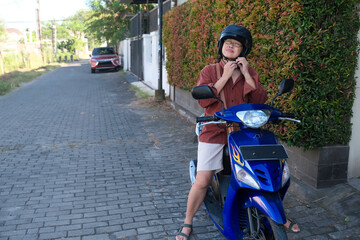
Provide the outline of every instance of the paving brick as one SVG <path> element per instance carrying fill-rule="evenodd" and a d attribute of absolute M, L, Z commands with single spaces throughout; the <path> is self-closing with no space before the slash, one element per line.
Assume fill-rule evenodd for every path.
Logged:
<path fill-rule="evenodd" d="M 68 231 L 68 236 L 71 237 L 78 236 L 91 235 L 95 234 L 95 230 L 93 229 L 82 229 L 78 230 L 74 230 Z"/>
<path fill-rule="evenodd" d="M 117 239 L 124 239 L 136 236 L 138 235 L 137 231 L 134 229 L 130 230 L 127 230 L 115 232 L 110 235 L 114 237 Z"/>
<path fill-rule="evenodd" d="M 137 222 L 123 224 L 122 227 L 124 230 L 131 229 L 136 229 L 149 226 L 150 225 L 146 222 L 136 221 Z"/>
<path fill-rule="evenodd" d="M 71 224 L 69 225 L 61 226 L 57 226 L 55 231 L 66 231 L 73 230 L 82 229 L 82 225 L 80 224 Z"/>
<path fill-rule="evenodd" d="M 161 226 L 157 226 L 145 227 L 139 228 L 137 229 L 139 234 L 153 233 L 158 232 L 163 232 L 163 226 L 159 225 Z"/>
<path fill-rule="evenodd" d="M 113 232 L 117 232 L 118 231 L 123 230 L 121 226 L 119 225 L 111 225 L 113 226 L 100 227 L 96 228 L 96 232 L 99 233 Z"/>
<path fill-rule="evenodd" d="M 55 231 L 55 227 L 44 227 L 39 229 L 39 233 L 47 233 L 54 232 Z"/>
<path fill-rule="evenodd" d="M 81 239 L 84 240 L 110 240 L 109 235 L 107 234 L 99 234 L 95 235 L 89 236 L 85 236 Z"/>
<path fill-rule="evenodd" d="M 68 225 L 70 224 L 70 220 L 57 220 L 53 221 L 47 221 L 45 222 L 45 226 L 49 227 L 50 226 L 61 226 Z"/>
<path fill-rule="evenodd" d="M 46 233 L 42 233 L 40 234 L 38 239 L 41 240 L 46 240 L 59 238 L 63 238 L 67 236 L 67 232 L 65 231 L 62 232 L 58 231 L 59 232 Z"/>

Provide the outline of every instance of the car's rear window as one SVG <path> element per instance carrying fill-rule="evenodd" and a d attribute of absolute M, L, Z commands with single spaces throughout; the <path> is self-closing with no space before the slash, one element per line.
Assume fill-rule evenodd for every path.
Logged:
<path fill-rule="evenodd" d="M 104 55 L 111 54 L 115 54 L 114 50 L 111 48 L 97 48 L 93 49 L 92 55 Z"/>

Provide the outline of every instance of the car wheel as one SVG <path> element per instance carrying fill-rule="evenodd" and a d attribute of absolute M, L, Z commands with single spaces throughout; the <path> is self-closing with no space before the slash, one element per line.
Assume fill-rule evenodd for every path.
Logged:
<path fill-rule="evenodd" d="M 95 69 L 91 69 L 91 73 L 95 73 Z"/>

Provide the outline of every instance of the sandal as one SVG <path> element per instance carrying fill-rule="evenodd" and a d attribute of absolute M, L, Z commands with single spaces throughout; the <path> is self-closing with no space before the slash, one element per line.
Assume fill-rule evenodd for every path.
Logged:
<path fill-rule="evenodd" d="M 186 239 L 190 239 L 189 238 L 191 234 L 193 229 L 192 225 L 188 224 L 182 224 L 177 234 L 175 235 L 177 236 L 179 235 L 185 237 Z M 190 235 L 186 235 L 186 234 L 181 232 L 184 227 L 190 228 L 191 230 L 189 234 Z"/>
<path fill-rule="evenodd" d="M 291 219 L 287 219 L 290 223 L 289 227 L 287 228 L 288 227 L 284 227 L 291 231 L 295 233 L 301 232 L 299 231 L 301 230 L 295 231 L 292 229 L 295 224 L 296 226 L 297 222 L 296 221 Z"/>

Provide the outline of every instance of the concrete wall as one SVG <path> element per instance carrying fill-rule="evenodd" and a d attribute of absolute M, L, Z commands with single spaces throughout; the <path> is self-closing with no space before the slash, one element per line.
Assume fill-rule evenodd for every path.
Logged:
<path fill-rule="evenodd" d="M 349 154 L 349 146 L 338 145 L 336 146 L 327 146 L 311 150 L 305 151 L 301 148 L 287 146 L 285 145 L 289 158 L 288 162 L 291 174 L 293 176 L 305 183 L 315 188 L 324 188 L 333 186 L 337 184 L 346 182 L 348 177 L 347 174 Z"/>
<path fill-rule="evenodd" d="M 143 34 L 143 53 L 144 79 L 144 83 L 153 89 L 158 89 L 159 67 L 158 58 L 159 60 L 158 53 L 158 32 L 152 32 L 149 34 Z M 165 62 L 163 59 L 162 74 L 162 87 L 165 91 L 165 95 L 168 96 L 170 92 L 170 86 L 167 79 L 167 72 L 165 66 Z"/>
<path fill-rule="evenodd" d="M 188 1 L 189 0 L 177 0 L 177 4 L 180 5 Z"/>
<path fill-rule="evenodd" d="M 131 43 L 130 39 L 125 39 L 119 46 L 120 51 L 119 52 L 123 57 L 123 70 L 126 71 L 130 71 L 131 56 L 130 51 L 130 43 Z"/>
<path fill-rule="evenodd" d="M 360 62 L 358 59 L 358 67 L 356 71 L 356 82 L 357 80 L 355 95 L 356 93 L 356 96 L 353 107 L 353 116 L 351 121 L 353 125 L 352 128 L 352 133 L 351 140 L 349 144 L 350 148 L 349 157 L 348 174 L 348 178 L 356 177 L 360 176 L 360 146 L 359 148 L 360 140 Z M 358 34 L 358 38 L 360 41 L 360 31 Z"/>
<path fill-rule="evenodd" d="M 142 79 L 146 85 L 153 89 L 158 89 L 159 68 L 158 59 L 158 32 L 152 32 L 149 34 L 143 34 L 143 53 L 144 79 Z M 130 48 L 131 40 L 127 39 L 120 44 L 121 48 L 121 54 L 123 54 L 124 71 L 130 71 L 131 67 L 131 52 Z M 167 73 L 165 65 L 165 60 L 164 58 L 162 69 L 162 90 L 163 88 L 167 97 L 170 93 L 170 86 L 167 79 Z"/>
<path fill-rule="evenodd" d="M 200 116 L 203 112 L 204 114 L 204 110 L 192 96 L 190 92 L 182 90 L 178 88 L 174 87 L 173 90 L 173 102 L 177 105 L 184 109 L 185 111 L 194 115 L 194 122 L 196 116 Z"/>

